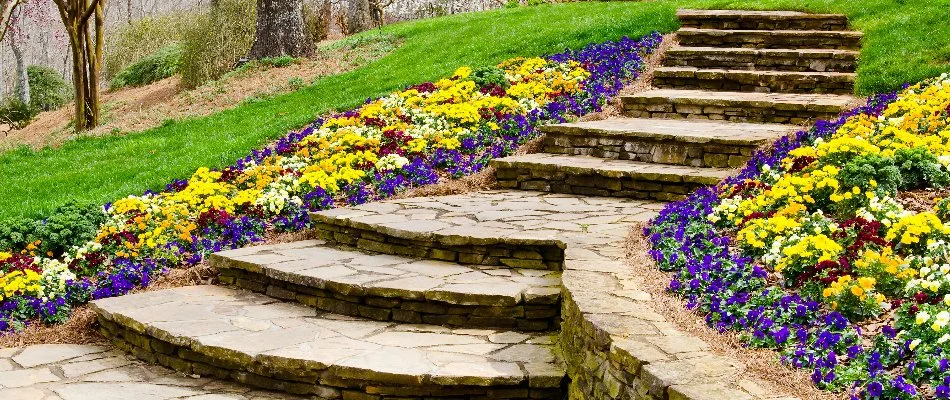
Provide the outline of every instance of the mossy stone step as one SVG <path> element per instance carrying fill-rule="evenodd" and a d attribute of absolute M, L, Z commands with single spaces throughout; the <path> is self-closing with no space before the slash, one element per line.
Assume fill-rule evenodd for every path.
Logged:
<path fill-rule="evenodd" d="M 777 49 L 824 49 L 859 50 L 862 33 L 854 31 L 810 31 L 788 30 L 731 30 L 709 29 L 681 28 L 677 33 L 679 44 L 687 47 L 694 46 L 742 48 Z"/>
<path fill-rule="evenodd" d="M 799 93 L 816 93 L 849 94 L 853 92 L 856 73 L 824 72 L 804 72 L 745 70 L 712 69 L 689 67 L 659 67 L 654 72 L 654 86 L 661 88 L 735 91 L 752 92 Z"/>
<path fill-rule="evenodd" d="M 545 135 L 542 141 L 543 152 L 554 154 L 576 155 L 684 166 L 725 168 L 738 163 L 747 161 L 757 148 L 794 131 L 792 126 L 777 124 L 754 124 L 717 121 L 630 118 L 611 118 L 602 120 L 568 123 L 544 126 L 540 129 Z"/>
<path fill-rule="evenodd" d="M 569 194 L 669 201 L 679 199 L 698 188 L 715 184 L 732 173 L 733 169 L 715 168 L 700 168 L 608 159 L 585 156 L 573 156 L 538 153 L 494 159 L 491 164 L 495 169 L 499 187 L 507 188 Z"/>
<path fill-rule="evenodd" d="M 621 97 L 624 110 L 628 116 L 642 118 L 704 119 L 740 122 L 802 124 L 814 119 L 832 119 L 858 102 L 858 98 L 849 95 L 733 92 L 694 90 L 658 89 Z"/>
<path fill-rule="evenodd" d="M 193 286 L 148 292 L 94 301 L 91 305 L 100 323 L 100 332 L 118 347 L 152 363 L 157 363 L 184 373 L 230 379 L 253 386 L 328 399 L 380 399 L 418 397 L 533 399 L 559 399 L 563 397 L 562 381 L 566 373 L 555 350 L 557 337 L 546 334 L 484 329 L 452 329 L 428 325 L 401 324 L 364 320 L 329 314 L 320 314 L 310 307 L 280 302 L 260 294 L 212 286 Z"/>
<path fill-rule="evenodd" d="M 676 14 L 682 26 L 690 28 L 721 29 L 778 30 L 817 30 L 836 31 L 848 29 L 848 20 L 845 15 L 837 14 L 814 14 L 790 11 L 759 11 L 737 10 L 713 10 L 679 9 Z"/>
<path fill-rule="evenodd" d="M 681 47 L 677 46 L 667 51 L 663 65 L 712 69 L 757 70 L 812 72 L 852 72 L 856 70 L 859 52 L 850 50 L 802 49 L 760 49 L 738 48 L 704 47 Z"/>
<path fill-rule="evenodd" d="M 216 253 L 210 257 L 210 264 L 221 271 L 220 282 L 263 293 L 278 299 L 295 301 L 324 311 L 376 320 L 464 327 L 491 327 L 538 331 L 556 329 L 559 323 L 560 299 L 560 272 L 540 270 L 502 269 L 372 253 L 326 245 L 323 241 L 310 240 L 290 243 L 251 247 Z"/>

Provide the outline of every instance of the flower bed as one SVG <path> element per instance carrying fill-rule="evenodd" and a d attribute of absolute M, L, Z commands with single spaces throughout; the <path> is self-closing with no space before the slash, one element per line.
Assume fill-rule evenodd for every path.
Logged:
<path fill-rule="evenodd" d="M 950 238 L 950 200 L 930 199 L 943 191 L 950 179 L 950 76 L 944 75 L 894 93 L 870 98 L 867 105 L 842 115 L 837 121 L 820 121 L 811 129 L 777 141 L 770 150 L 757 153 L 743 170 L 716 187 L 697 191 L 686 200 L 668 205 L 644 232 L 650 237 L 658 267 L 673 274 L 669 289 L 685 298 L 689 307 L 702 311 L 708 323 L 722 331 L 737 331 L 749 346 L 775 348 L 787 365 L 812 370 L 812 379 L 820 388 L 851 393 L 853 398 L 878 399 L 950 398 Z"/>
<path fill-rule="evenodd" d="M 656 33 L 637 40 L 624 38 L 542 58 L 515 58 L 490 67 L 458 69 L 451 78 L 418 85 L 368 102 L 356 109 L 320 120 L 220 170 L 201 168 L 188 179 L 173 181 L 164 191 L 123 198 L 99 208 L 68 204 L 43 221 L 17 220 L 0 224 L 0 268 L 0 332 L 20 329 L 34 318 L 51 324 L 67 319 L 72 307 L 93 299 L 121 295 L 148 284 L 151 278 L 172 268 L 196 264 L 210 253 L 260 241 L 269 232 L 305 230 L 310 224 L 308 212 L 385 198 L 413 187 L 434 183 L 443 177 L 458 177 L 484 169 L 490 159 L 511 154 L 518 146 L 537 136 L 537 126 L 597 110 L 626 83 L 637 77 L 644 65 L 643 58 L 657 47 L 662 37 Z"/>

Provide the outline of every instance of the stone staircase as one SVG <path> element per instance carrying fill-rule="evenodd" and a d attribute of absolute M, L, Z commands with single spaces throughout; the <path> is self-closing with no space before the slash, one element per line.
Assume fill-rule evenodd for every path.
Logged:
<path fill-rule="evenodd" d="M 495 159 L 499 190 L 448 196 L 391 200 L 313 213 L 315 240 L 218 252 L 209 261 L 221 271 L 220 286 L 200 286 L 155 291 L 93 302 L 102 334 L 137 357 L 187 373 L 229 379 L 258 387 L 331 399 L 370 400 L 395 398 L 522 399 L 766 399 L 778 397 L 744 372 L 741 362 L 714 354 L 705 342 L 682 332 L 653 309 L 653 298 L 626 264 L 625 243 L 631 224 L 650 220 L 664 204 L 702 186 L 714 184 L 748 160 L 755 149 L 813 119 L 831 117 L 851 105 L 859 33 L 847 31 L 843 16 L 794 13 L 680 10 L 680 46 L 669 52 L 665 66 L 656 71 L 657 89 L 623 97 L 627 117 L 544 127 L 543 153 Z"/>

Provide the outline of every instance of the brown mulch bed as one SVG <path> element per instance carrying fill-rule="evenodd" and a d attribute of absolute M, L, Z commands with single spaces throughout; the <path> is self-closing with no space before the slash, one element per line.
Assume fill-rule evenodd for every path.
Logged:
<path fill-rule="evenodd" d="M 931 211 L 939 199 L 944 199 L 950 197 L 950 188 L 940 188 L 938 189 L 931 188 L 911 191 L 904 191 L 898 192 L 897 200 L 906 210 L 918 213 L 927 211 Z"/>

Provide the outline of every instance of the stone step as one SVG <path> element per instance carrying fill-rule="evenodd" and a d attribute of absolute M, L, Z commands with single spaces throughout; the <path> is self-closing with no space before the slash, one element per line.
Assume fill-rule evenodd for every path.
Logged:
<path fill-rule="evenodd" d="M 832 119 L 858 102 L 857 98 L 847 95 L 817 94 L 792 94 L 662 89 L 658 89 L 621 97 L 625 112 L 629 117 L 652 118 L 680 118 L 726 120 L 736 122 L 751 122 L 793 124 L 802 124 L 814 119 Z"/>
<path fill-rule="evenodd" d="M 556 329 L 559 323 L 560 299 L 560 272 L 540 270 L 504 269 L 467 265 L 384 254 L 376 254 L 326 245 L 324 241 L 311 240 L 291 243 L 250 247 L 216 253 L 210 257 L 211 265 L 220 269 L 220 282 L 263 293 L 271 297 L 299 302 L 323 311 L 375 320 L 463 327 L 491 327 L 538 331 Z"/>
<path fill-rule="evenodd" d="M 862 33 L 854 31 L 810 31 L 788 30 L 730 30 L 681 28 L 677 33 L 679 44 L 688 47 L 692 46 L 757 48 L 774 49 L 824 49 L 859 50 Z"/>
<path fill-rule="evenodd" d="M 545 270 L 562 270 L 565 245 L 564 238 L 575 237 L 585 229 L 591 237 L 599 237 L 610 231 L 625 231 L 630 221 L 646 221 L 652 212 L 651 203 L 626 199 L 591 198 L 520 191 L 484 191 L 444 197 L 396 199 L 312 213 L 311 218 L 315 226 L 315 234 L 329 243 L 350 245 L 368 251 L 476 265 Z"/>
<path fill-rule="evenodd" d="M 715 168 L 699 168 L 582 156 L 576 156 L 535 153 L 492 160 L 491 164 L 496 170 L 496 178 L 500 187 L 570 194 L 670 201 L 680 199 L 697 188 L 713 185 L 733 173 L 733 169 Z"/>
<path fill-rule="evenodd" d="M 709 29 L 786 30 L 817 30 L 836 31 L 848 29 L 848 20 L 845 15 L 837 14 L 813 14 L 790 11 L 758 11 L 736 10 L 710 10 L 680 9 L 676 13 L 682 27 Z"/>
<path fill-rule="evenodd" d="M 184 373 L 235 380 L 248 385 L 297 394 L 308 394 L 327 399 L 378 399 L 420 397 L 535 399 L 560 399 L 565 394 L 561 383 L 566 373 L 555 350 L 557 337 L 548 334 L 493 330 L 453 329 L 429 325 L 402 324 L 365 320 L 330 314 L 321 314 L 309 307 L 276 301 L 264 295 L 214 286 L 193 286 L 148 292 L 94 301 L 91 306 L 98 318 L 100 332 L 119 348 L 151 363 L 157 363 Z"/>
<path fill-rule="evenodd" d="M 541 130 L 545 135 L 541 143 L 544 153 L 571 155 L 582 155 L 603 158 L 697 167 L 717 167 L 724 168 L 745 163 L 756 149 L 794 131 L 793 126 L 778 124 L 755 124 L 715 121 L 629 118 L 610 118 L 610 119 L 542 126 Z"/>
<path fill-rule="evenodd" d="M 655 69 L 653 79 L 654 86 L 661 88 L 713 90 L 752 92 L 800 93 L 818 93 L 849 94 L 853 92 L 856 73 L 824 72 L 805 72 L 711 69 L 701 69 L 693 67 L 660 67 Z"/>
<path fill-rule="evenodd" d="M 760 70 L 814 72 L 854 72 L 856 69 L 859 52 L 848 50 L 801 49 L 794 50 L 784 49 L 760 49 L 705 47 L 675 47 L 667 51 L 664 65 L 669 66 L 742 70 Z"/>

